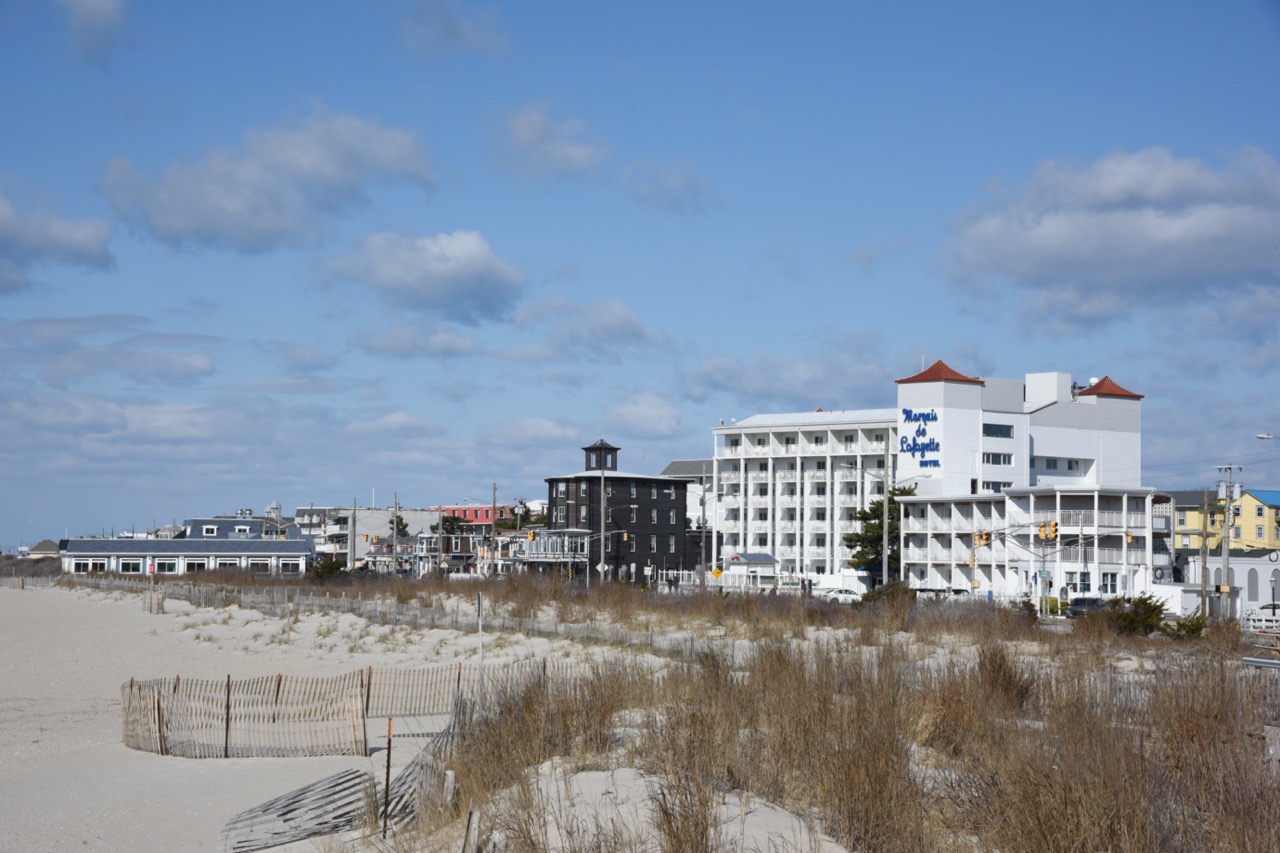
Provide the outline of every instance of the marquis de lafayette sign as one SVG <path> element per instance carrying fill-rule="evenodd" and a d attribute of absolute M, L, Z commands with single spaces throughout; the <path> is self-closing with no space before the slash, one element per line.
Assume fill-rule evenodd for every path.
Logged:
<path fill-rule="evenodd" d="M 899 455 L 906 454 L 919 461 L 919 466 L 923 468 L 940 468 L 940 459 L 928 458 L 941 452 L 940 442 L 929 434 L 930 427 L 938 422 L 937 410 L 919 411 L 905 408 L 901 410 L 904 427 L 900 432 L 899 443 Z M 907 435 L 909 426 L 914 426 L 914 434 Z"/>

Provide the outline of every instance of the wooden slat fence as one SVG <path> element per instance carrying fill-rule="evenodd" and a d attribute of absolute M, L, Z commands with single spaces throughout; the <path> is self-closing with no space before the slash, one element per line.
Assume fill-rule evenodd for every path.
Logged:
<path fill-rule="evenodd" d="M 518 662 L 445 664 L 414 669 L 368 668 L 332 678 L 309 678 L 281 675 L 248 679 L 170 679 L 127 682 L 121 689 L 124 745 L 138 750 L 190 758 L 368 755 L 367 718 L 451 714 L 459 698 L 476 702 L 541 678 L 569 679 L 574 676 L 570 663 L 527 660 Z"/>

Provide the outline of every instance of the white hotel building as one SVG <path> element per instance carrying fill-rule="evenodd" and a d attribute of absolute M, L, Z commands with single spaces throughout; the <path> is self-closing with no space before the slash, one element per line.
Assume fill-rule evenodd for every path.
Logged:
<path fill-rule="evenodd" d="M 713 560 L 732 573 L 734 565 L 774 565 L 780 586 L 804 581 L 869 589 L 879 577 L 849 565 L 844 535 L 857 530 L 856 514 L 896 485 L 915 485 L 916 496 L 901 499 L 900 552 L 907 581 L 914 588 L 999 597 L 1044 594 L 1134 595 L 1171 576 L 1172 501 L 1141 484 L 1141 397 L 1104 377 L 1082 388 L 1065 373 L 1034 373 L 1020 380 L 969 377 L 939 361 L 919 374 L 898 380 L 898 406 L 888 409 L 759 415 L 714 430 L 715 539 L 721 544 Z"/>

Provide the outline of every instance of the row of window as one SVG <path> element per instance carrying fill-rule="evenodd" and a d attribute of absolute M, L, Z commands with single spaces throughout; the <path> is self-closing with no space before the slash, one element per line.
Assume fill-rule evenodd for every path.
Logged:
<path fill-rule="evenodd" d="M 78 559 L 73 561 L 73 573 L 107 572 L 108 563 L 106 559 Z M 142 559 L 130 558 L 121 558 L 119 562 L 119 571 L 123 574 L 142 574 L 144 566 Z M 154 560 L 156 574 L 176 574 L 178 570 L 179 560 L 166 558 Z M 185 564 L 186 572 L 203 571 L 208 569 L 209 561 L 202 559 L 186 559 Z M 248 569 L 256 571 L 268 571 L 270 567 L 270 560 L 265 558 L 249 558 Z M 239 568 L 241 564 L 239 558 L 218 558 L 215 563 L 216 567 L 230 569 Z M 298 572 L 301 567 L 301 560 L 281 560 L 281 570 L 287 572 Z"/>
<path fill-rule="evenodd" d="M 857 436 L 853 434 L 843 434 L 841 438 L 843 444 L 849 448 L 857 445 Z M 828 437 L 824 434 L 815 434 L 808 439 L 811 445 L 825 445 Z M 795 435 L 782 436 L 782 447 L 793 447 L 798 443 Z M 741 438 L 734 436 L 726 438 L 726 447 L 737 448 L 741 446 Z M 756 436 L 754 440 L 755 446 L 762 448 L 769 446 L 769 438 L 765 436 Z M 877 433 L 872 436 L 872 442 L 881 443 L 885 441 L 885 434 Z"/>
<path fill-rule="evenodd" d="M 568 518 L 567 507 L 562 505 L 556 507 L 556 522 L 565 523 Z M 589 518 L 590 505 L 581 505 L 579 509 L 579 523 L 586 523 Z M 675 526 L 678 522 L 678 513 L 676 509 L 669 509 L 668 523 Z M 659 510 L 651 507 L 650 514 L 650 524 L 658 524 Z M 630 523 L 638 523 L 638 507 L 630 507 Z"/>
<path fill-rule="evenodd" d="M 591 482 L 584 480 L 574 488 L 570 488 L 575 485 L 564 480 L 557 483 L 557 495 L 561 498 L 573 497 L 578 498 L 589 498 Z M 672 485 L 662 489 L 670 499 L 674 499 L 676 495 L 676 486 Z M 629 484 L 630 497 L 635 499 L 638 495 L 638 486 L 634 482 Z M 659 496 L 659 487 L 655 484 L 650 487 L 650 497 L 656 500 Z M 606 483 L 605 493 L 607 497 L 613 497 L 613 483 Z"/>

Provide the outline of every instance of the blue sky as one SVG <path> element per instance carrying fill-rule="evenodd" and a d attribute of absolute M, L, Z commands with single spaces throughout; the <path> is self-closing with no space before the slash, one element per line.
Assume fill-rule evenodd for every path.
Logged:
<path fill-rule="evenodd" d="M 581 447 L 603 437 L 621 448 L 623 469 L 656 474 L 669 460 L 709 455 L 713 424 L 764 412 L 892 406 L 898 379 L 939 358 L 967 374 L 1008 377 L 1051 370 L 1111 378 L 1144 396 L 1144 484 L 1194 488 L 1216 480 L 1215 464 L 1243 464 L 1246 486 L 1280 488 L 1280 443 L 1257 442 L 1255 432 L 1280 432 L 1280 110 L 1280 5 L 1262 0 L 1041 4 L 463 2 L 459 0 L 320 0 L 209 4 L 108 0 L 0 0 L 0 105 L 0 548 L 268 504 L 442 502 L 545 497 L 543 478 L 578 469 Z"/>

